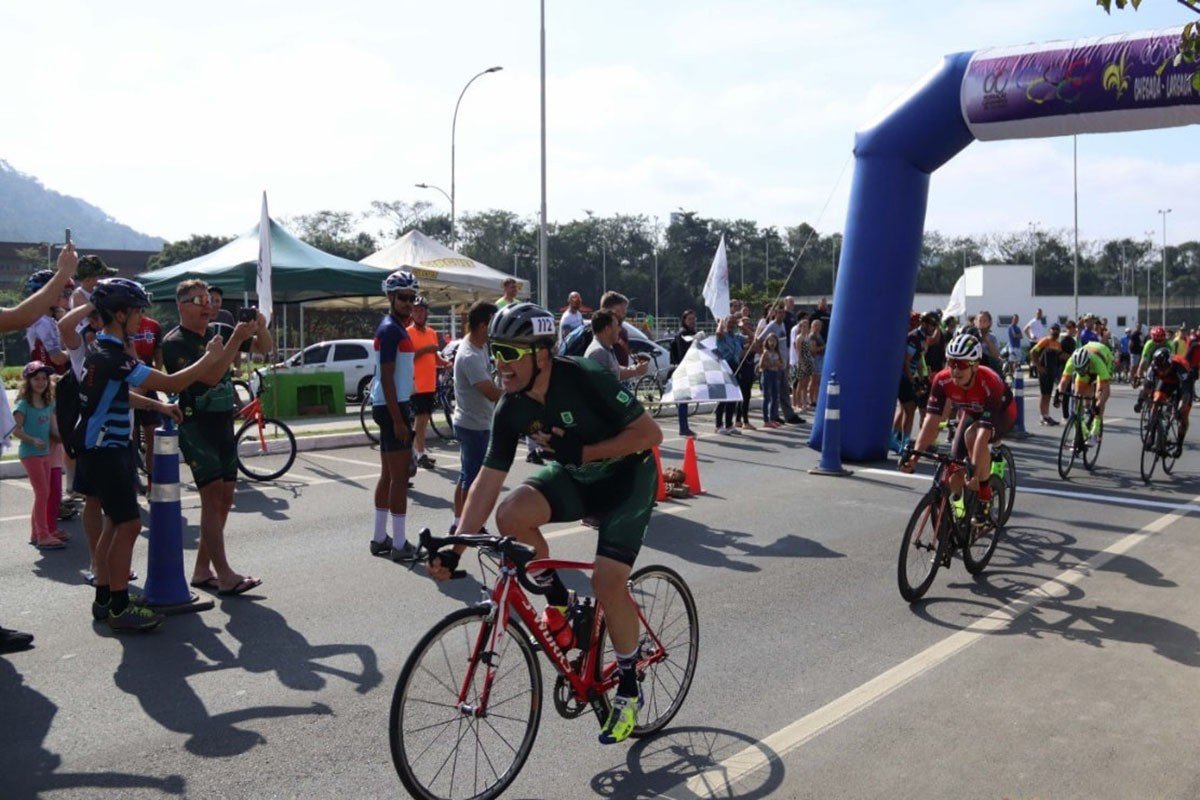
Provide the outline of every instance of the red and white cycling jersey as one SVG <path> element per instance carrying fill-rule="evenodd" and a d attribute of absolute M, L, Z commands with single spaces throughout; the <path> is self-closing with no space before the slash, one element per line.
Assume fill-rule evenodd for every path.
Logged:
<path fill-rule="evenodd" d="M 944 369 L 932 376 L 930 393 L 925 412 L 939 417 L 945 415 L 947 400 L 955 410 L 963 409 L 980 425 L 997 428 L 1002 432 L 1008 430 L 1016 421 L 1016 407 L 1005 383 L 996 372 L 985 366 L 979 365 L 971 386 L 964 389 L 954 382 L 949 368 Z"/>

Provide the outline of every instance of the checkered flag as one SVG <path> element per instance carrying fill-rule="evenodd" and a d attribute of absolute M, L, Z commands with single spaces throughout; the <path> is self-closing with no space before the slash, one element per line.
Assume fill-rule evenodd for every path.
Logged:
<path fill-rule="evenodd" d="M 662 403 L 717 402 L 741 401 L 742 394 L 729 366 L 715 351 L 715 336 L 695 340 L 673 373 L 662 397 Z"/>

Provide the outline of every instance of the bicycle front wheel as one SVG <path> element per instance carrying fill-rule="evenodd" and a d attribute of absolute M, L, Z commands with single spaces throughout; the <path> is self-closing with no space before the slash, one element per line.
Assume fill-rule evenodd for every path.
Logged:
<path fill-rule="evenodd" d="M 1149 483 L 1157 466 L 1162 448 L 1159 440 L 1161 435 L 1160 427 L 1160 413 L 1157 409 L 1152 413 L 1147 426 L 1147 433 L 1142 448 L 1140 466 L 1141 477 L 1145 483 Z"/>
<path fill-rule="evenodd" d="M 940 564 L 943 550 L 946 546 L 950 533 L 948 527 L 942 523 L 942 515 L 949 512 L 945 507 L 939 507 L 940 496 L 933 490 L 922 497 L 910 518 L 902 539 L 897 570 L 899 591 L 906 602 L 913 603 L 923 597 L 933 582 Z"/>
<path fill-rule="evenodd" d="M 1089 471 L 1093 471 L 1096 465 L 1101 448 L 1103 433 L 1103 418 L 1096 418 L 1096 429 L 1095 444 L 1087 444 L 1085 443 L 1082 454 L 1084 466 Z"/>
<path fill-rule="evenodd" d="M 964 564 L 970 575 L 978 575 L 986 568 L 997 547 L 1003 523 L 1004 512 L 1003 507 L 1007 491 L 1004 479 L 994 474 L 989 477 L 989 482 L 992 492 L 992 500 L 989 511 L 989 523 L 981 527 L 971 523 L 967 529 L 965 545 L 962 550 Z M 972 496 L 970 505 L 972 512 L 974 505 L 980 502 L 977 496 Z"/>
<path fill-rule="evenodd" d="M 1001 444 L 998 448 L 998 453 L 1003 463 L 1003 477 L 1006 490 L 1004 501 L 1003 515 L 1000 524 L 1006 525 L 1011 515 L 1014 506 L 1017 487 L 1017 471 L 1013 454 L 1011 450 L 1007 445 Z"/>
<path fill-rule="evenodd" d="M 526 633 L 513 624 L 499 642 L 499 652 L 488 652 L 494 625 L 486 608 L 465 608 L 448 615 L 423 636 L 409 656 L 399 676 L 392 699 L 389 732 L 392 760 L 402 783 L 412 796 L 426 800 L 484 800 L 497 797 L 513 782 L 529 755 L 540 724 L 542 682 L 539 665 Z M 489 669 L 485 661 L 495 667 L 485 702 L 484 691 Z"/>
<path fill-rule="evenodd" d="M 639 674 L 643 703 L 638 715 L 638 723 L 630 736 L 643 737 L 656 733 L 668 724 L 682 706 L 692 683 L 697 663 L 699 641 L 698 614 L 692 593 L 681 576 L 667 567 L 652 565 L 638 570 L 629 577 L 629 590 L 644 618 L 639 641 L 640 661 L 650 661 Z M 616 669 L 616 656 L 602 619 L 599 635 L 602 657 L 597 660 L 598 678 L 614 674 Z M 611 709 L 611 693 L 601 698 L 605 713 Z"/>
<path fill-rule="evenodd" d="M 1162 424 L 1160 431 L 1160 441 L 1162 453 L 1161 460 L 1163 471 L 1168 475 L 1172 473 L 1176 461 L 1177 443 L 1181 440 L 1179 417 L 1172 411 Z"/>
<path fill-rule="evenodd" d="M 636 383 L 634 387 L 635 395 L 644 408 L 651 413 L 653 417 L 659 417 L 662 413 L 663 406 L 661 402 L 662 392 L 662 386 L 654 376 L 644 374 Z"/>
<path fill-rule="evenodd" d="M 360 423 L 371 444 L 379 444 L 380 438 L 378 428 L 372 416 L 373 411 L 373 407 L 369 397 L 366 397 L 363 401 L 360 407 Z"/>
<path fill-rule="evenodd" d="M 1080 425 L 1078 416 L 1072 413 L 1063 427 L 1057 461 L 1059 474 L 1062 479 L 1067 479 L 1078 455 L 1080 442 Z"/>
<path fill-rule="evenodd" d="M 1139 429 L 1141 440 L 1144 446 L 1149 446 L 1152 440 L 1153 433 L 1151 417 L 1153 407 L 1151 402 L 1148 400 L 1144 402 L 1139 419 Z"/>
<path fill-rule="evenodd" d="M 262 416 L 261 422 L 257 419 L 247 420 L 236 433 L 236 449 L 239 469 L 251 480 L 267 481 L 279 478 L 289 470 L 296 457 L 297 449 L 294 435 L 288 426 L 279 420 Z"/>

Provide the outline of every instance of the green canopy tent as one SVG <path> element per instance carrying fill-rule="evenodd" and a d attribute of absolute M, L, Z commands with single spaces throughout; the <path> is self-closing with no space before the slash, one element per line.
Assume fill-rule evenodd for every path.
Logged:
<path fill-rule="evenodd" d="M 283 320 L 286 331 L 287 303 L 299 303 L 303 348 L 303 302 L 338 297 L 379 296 L 384 275 L 378 269 L 327 253 L 302 241 L 271 220 L 271 282 L 274 302 L 283 304 Z M 140 274 L 137 279 L 160 301 L 173 301 L 176 286 L 183 280 L 197 278 L 223 290 L 230 299 L 248 298 L 256 294 L 257 266 L 259 247 L 259 224 L 252 229 L 212 253 L 178 264 Z"/>

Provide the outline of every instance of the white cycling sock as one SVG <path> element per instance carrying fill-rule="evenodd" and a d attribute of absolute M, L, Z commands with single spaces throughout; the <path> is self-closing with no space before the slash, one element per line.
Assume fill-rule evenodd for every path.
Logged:
<path fill-rule="evenodd" d="M 406 523 L 406 515 L 402 514 L 398 515 L 390 514 L 392 531 L 393 547 L 398 548 L 407 542 L 405 529 Z"/>
<path fill-rule="evenodd" d="M 389 512 L 388 508 L 375 508 L 375 522 L 374 527 L 373 540 L 378 543 L 384 542 L 387 536 L 387 523 Z"/>

